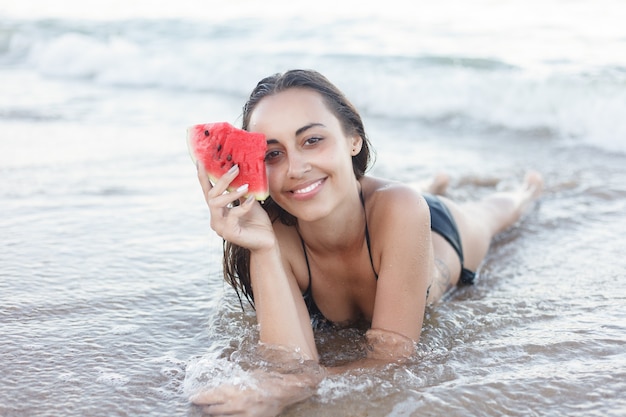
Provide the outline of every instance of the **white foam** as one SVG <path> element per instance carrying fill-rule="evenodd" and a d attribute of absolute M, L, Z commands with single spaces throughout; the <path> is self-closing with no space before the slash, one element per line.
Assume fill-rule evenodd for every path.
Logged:
<path fill-rule="evenodd" d="M 368 391 L 374 389 L 376 385 L 376 381 L 372 378 L 367 377 L 367 375 L 340 375 L 342 376 L 328 377 L 321 381 L 318 386 L 317 393 L 321 402 L 332 402 L 335 400 L 359 393 L 363 393 Z"/>
<path fill-rule="evenodd" d="M 103 372 L 96 380 L 97 382 L 102 383 L 106 385 L 114 387 L 118 387 L 126 385 L 130 381 L 129 377 L 113 372 Z"/>
<path fill-rule="evenodd" d="M 455 22 L 458 32 L 438 30 L 437 22 L 449 15 L 435 12 L 418 26 L 402 18 L 339 20 L 340 13 L 330 16 L 323 32 L 315 32 L 315 18 L 300 18 L 298 27 L 277 20 L 249 19 L 225 15 L 206 22 L 190 19 L 183 23 L 171 21 L 128 21 L 93 25 L 59 22 L 53 27 L 43 23 L 13 30 L 6 59 L 17 60 L 45 77 L 92 83 L 104 87 L 121 87 L 216 93 L 244 98 L 260 77 L 292 67 L 317 68 L 339 85 L 366 115 L 415 120 L 448 129 L 499 133 L 581 141 L 611 150 L 626 151 L 626 88 L 626 56 L 622 52 L 626 33 L 608 17 L 601 34 L 580 28 L 586 9 L 580 5 L 579 15 L 544 21 L 545 27 L 521 16 L 512 30 L 489 19 L 488 35 L 465 22 Z M 347 66 L 358 69 L 358 76 L 352 71 L 345 71 Z M 553 8 L 561 4 L 554 0 L 546 8 Z M 519 36 L 525 30 L 530 32 L 529 36 Z M 376 37 L 372 36 L 372 24 L 376 29 Z"/>
<path fill-rule="evenodd" d="M 189 397 L 195 394 L 224 385 L 232 385 L 246 387 L 254 387 L 255 381 L 248 372 L 244 371 L 237 363 L 225 359 L 215 358 L 207 356 L 191 360 L 187 366 L 183 389 L 184 394 Z"/>

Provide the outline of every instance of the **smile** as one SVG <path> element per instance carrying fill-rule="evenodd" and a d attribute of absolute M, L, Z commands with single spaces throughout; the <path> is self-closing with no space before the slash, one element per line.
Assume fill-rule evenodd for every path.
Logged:
<path fill-rule="evenodd" d="M 314 190 L 322 184 L 324 180 L 322 179 L 321 179 L 303 188 L 297 189 L 298 190 L 293 190 L 292 193 L 297 194 L 303 194 L 308 193 Z"/>

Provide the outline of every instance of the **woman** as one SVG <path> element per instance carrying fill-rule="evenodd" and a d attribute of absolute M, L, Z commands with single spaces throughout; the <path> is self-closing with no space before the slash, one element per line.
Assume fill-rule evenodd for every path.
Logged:
<path fill-rule="evenodd" d="M 366 358 L 341 368 L 314 370 L 272 379 L 271 389 L 223 387 L 198 394 L 191 401 L 205 405 L 210 414 L 273 415 L 287 405 L 305 397 L 326 372 L 341 372 L 347 367 L 367 367 L 405 360 L 413 354 L 420 335 L 426 305 L 437 302 L 446 291 L 460 283 L 472 283 L 475 272 L 484 258 L 493 237 L 516 222 L 542 191 L 542 179 L 538 173 L 529 173 L 519 188 L 512 192 L 494 194 L 479 201 L 458 205 L 445 198 L 425 195 L 406 185 L 365 175 L 370 163 L 370 147 L 361 118 L 355 108 L 333 84 L 316 71 L 294 70 L 266 78 L 259 82 L 243 109 L 243 129 L 266 134 L 268 146 L 266 160 L 270 197 L 263 205 L 245 196 L 247 190 L 244 186 L 233 192 L 226 192 L 228 185 L 239 174 L 236 166 L 213 185 L 209 181 L 203 167 L 198 166 L 198 175 L 211 215 L 211 226 L 225 241 L 225 275 L 227 280 L 255 305 L 261 343 L 299 353 L 304 360 L 319 363 L 312 323 L 329 322 L 340 325 L 349 325 L 363 319 L 371 324 L 366 336 L 369 347 Z M 443 179 L 432 187 L 446 187 Z"/>

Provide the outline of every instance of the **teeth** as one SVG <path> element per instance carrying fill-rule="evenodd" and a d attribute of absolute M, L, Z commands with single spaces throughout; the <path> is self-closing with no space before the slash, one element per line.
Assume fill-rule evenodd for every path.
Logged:
<path fill-rule="evenodd" d="M 297 194 L 310 192 L 311 191 L 318 187 L 321 183 L 321 180 L 320 180 L 302 189 L 296 190 L 293 192 Z"/>

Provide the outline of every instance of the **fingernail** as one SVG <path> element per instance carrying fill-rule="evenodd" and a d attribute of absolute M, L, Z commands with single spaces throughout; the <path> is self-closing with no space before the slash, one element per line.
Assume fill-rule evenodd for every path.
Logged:
<path fill-rule="evenodd" d="M 229 170 L 228 173 L 230 174 L 236 172 L 239 168 L 237 164 L 233 165 Z"/>
<path fill-rule="evenodd" d="M 239 187 L 238 187 L 236 191 L 238 192 L 242 192 L 247 190 L 249 186 L 249 184 L 244 184 Z"/>

